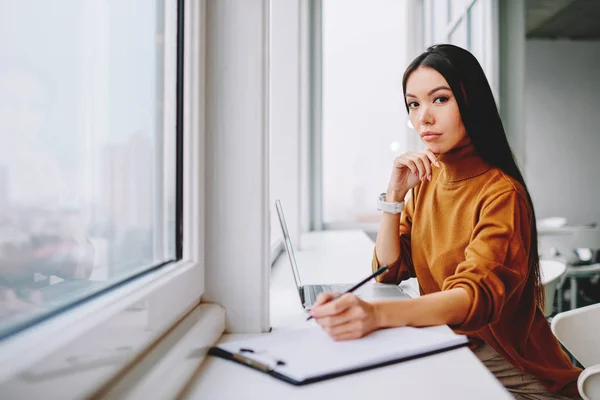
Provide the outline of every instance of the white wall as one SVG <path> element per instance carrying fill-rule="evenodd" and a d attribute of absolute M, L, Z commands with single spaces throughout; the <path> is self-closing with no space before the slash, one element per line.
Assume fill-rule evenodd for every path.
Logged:
<path fill-rule="evenodd" d="M 205 248 L 205 272 L 206 290 L 202 301 L 220 304 L 226 309 L 227 331 L 233 333 L 256 333 L 269 331 L 270 242 L 269 237 L 269 108 L 269 0 L 220 1 L 207 1 L 206 8 L 206 162 L 205 197 L 206 205 Z"/>
<path fill-rule="evenodd" d="M 600 91 L 600 80 L 597 75 L 600 62 L 600 42 L 587 42 L 528 40 L 526 44 L 526 78 L 525 82 L 526 130 L 526 163 L 525 167 L 526 180 L 531 193 L 538 218 L 552 216 L 565 216 L 571 224 L 594 222 L 600 223 L 600 122 L 600 110 L 598 102 Z"/>

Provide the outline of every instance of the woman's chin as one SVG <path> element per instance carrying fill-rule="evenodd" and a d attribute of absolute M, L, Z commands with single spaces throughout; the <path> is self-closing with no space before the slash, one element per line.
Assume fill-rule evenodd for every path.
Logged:
<path fill-rule="evenodd" d="M 442 145 L 444 144 L 430 143 L 424 142 L 426 148 L 436 155 L 442 154 L 448 151 L 447 146 Z"/>

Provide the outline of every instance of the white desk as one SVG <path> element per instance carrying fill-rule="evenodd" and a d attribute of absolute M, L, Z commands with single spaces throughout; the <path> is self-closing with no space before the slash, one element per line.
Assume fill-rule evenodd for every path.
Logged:
<path fill-rule="evenodd" d="M 189 393 L 191 399 L 302 399 L 341 398 L 345 400 L 386 399 L 400 396 L 404 399 L 507 399 L 513 398 L 467 347 L 455 350 L 300 387 L 295 387 L 243 366 L 209 356 L 204 363 L 202 370 Z M 359 281 L 369 273 L 373 247 L 372 241 L 361 231 L 330 231 L 307 234 L 303 239 L 303 248 L 296 256 L 301 272 L 303 283 L 346 283 Z M 273 330 L 293 329 L 313 322 L 307 322 L 296 291 L 287 256 L 284 252 L 273 267 L 271 285 L 271 318 Z M 417 295 L 414 282 L 400 285 L 411 295 Z M 223 335 L 221 342 L 236 340 L 251 335 Z M 431 329 L 449 330 L 449 327 L 436 327 Z"/>

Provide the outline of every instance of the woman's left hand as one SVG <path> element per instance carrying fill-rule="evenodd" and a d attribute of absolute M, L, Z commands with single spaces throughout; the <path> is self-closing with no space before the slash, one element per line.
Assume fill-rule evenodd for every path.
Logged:
<path fill-rule="evenodd" d="M 339 293 L 321 293 L 311 309 L 310 314 L 323 329 L 336 341 L 358 339 L 379 328 L 376 307 L 372 304 L 359 299 L 356 295 L 349 293 L 345 294 L 338 299 L 331 301 Z"/>

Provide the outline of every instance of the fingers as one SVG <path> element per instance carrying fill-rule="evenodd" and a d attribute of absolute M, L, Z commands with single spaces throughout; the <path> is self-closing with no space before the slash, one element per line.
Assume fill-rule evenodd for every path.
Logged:
<path fill-rule="evenodd" d="M 339 314 L 325 317 L 317 319 L 318 323 L 324 328 L 328 330 L 336 329 L 340 327 L 345 326 L 354 321 L 363 321 L 367 319 L 368 316 L 363 307 L 357 306 L 359 307 L 352 307 L 347 309 L 343 312 Z M 348 330 L 342 330 L 342 332 L 346 332 Z"/>
<path fill-rule="evenodd" d="M 320 326 L 331 335 L 338 327 L 346 325 L 354 320 L 351 313 L 348 309 L 343 312 L 339 314 L 323 317 L 315 317 L 315 319 Z"/>
<path fill-rule="evenodd" d="M 341 314 L 354 305 L 359 300 L 356 296 L 350 293 L 348 293 L 335 300 L 331 301 L 336 294 L 330 293 L 323 296 L 324 297 L 318 296 L 322 299 L 330 299 L 326 302 L 317 304 L 311 308 L 310 315 L 317 319 L 335 316 Z M 318 297 L 317 302 L 320 301 Z"/>
<path fill-rule="evenodd" d="M 437 157 L 431 150 L 427 149 L 424 152 L 420 153 L 407 152 L 396 158 L 395 163 L 397 167 L 404 166 L 408 167 L 415 176 L 419 177 L 421 180 L 426 178 L 431 175 L 432 169 L 432 164 L 439 168 L 441 167 L 437 159 Z"/>
<path fill-rule="evenodd" d="M 415 156 L 416 161 L 415 161 L 418 166 L 419 164 L 419 179 L 422 180 L 426 179 L 431 180 L 431 164 L 427 156 L 423 153 L 417 153 Z"/>
<path fill-rule="evenodd" d="M 407 157 L 407 153 L 403 155 L 399 156 L 394 160 L 394 167 L 399 168 L 406 167 L 410 170 L 413 175 L 418 176 L 418 169 L 415 163 L 411 159 Z"/>
<path fill-rule="evenodd" d="M 432 150 L 426 149 L 424 153 L 425 153 L 433 165 L 434 164 L 436 167 L 440 168 L 440 165 L 438 161 L 437 160 L 437 156 L 431 151 Z"/>
<path fill-rule="evenodd" d="M 323 327 L 326 330 L 330 337 L 337 341 L 351 340 L 361 338 L 367 331 L 364 322 L 360 320 L 352 320 L 342 324 L 334 327 L 328 328 Z"/>
<path fill-rule="evenodd" d="M 369 311 L 369 305 L 359 302 L 355 305 L 344 312 L 338 315 L 317 319 L 317 323 L 335 340 L 347 340 L 359 338 L 370 332 L 375 328 L 373 316 Z"/>
<path fill-rule="evenodd" d="M 320 292 L 322 293 L 319 293 L 315 302 L 314 304 L 313 302 L 313 307 L 324 304 L 330 301 L 334 298 L 339 295 L 339 292 L 330 293 L 326 293 Z"/>
<path fill-rule="evenodd" d="M 432 164 L 439 167 L 439 163 L 435 155 L 431 151 L 427 150 L 426 152 L 420 153 L 406 153 L 397 158 L 398 163 L 407 166 L 415 176 L 421 180 L 427 179 L 431 181 L 432 173 Z"/>
<path fill-rule="evenodd" d="M 396 167 L 400 167 L 403 166 L 408 167 L 413 175 L 421 180 L 422 180 L 424 176 L 427 176 L 427 170 L 425 165 L 421 158 L 419 157 L 419 153 L 406 153 L 396 158 L 395 163 Z"/>

